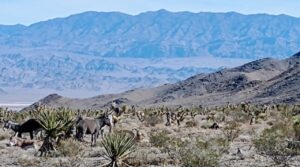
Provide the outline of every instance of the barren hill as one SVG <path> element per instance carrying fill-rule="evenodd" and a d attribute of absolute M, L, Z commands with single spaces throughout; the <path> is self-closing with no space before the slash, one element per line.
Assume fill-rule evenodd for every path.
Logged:
<path fill-rule="evenodd" d="M 118 94 L 103 95 L 84 99 L 70 99 L 54 94 L 48 96 L 38 102 L 44 104 L 54 106 L 64 106 L 74 108 L 95 108 L 93 109 L 104 107 L 113 101 L 118 103 L 135 104 L 141 106 L 165 105 L 170 106 L 179 105 L 197 105 L 201 104 L 206 105 L 221 105 L 228 102 L 237 103 L 245 101 L 249 101 L 257 103 L 293 103 L 300 102 L 300 52 L 291 57 L 283 60 L 278 60 L 267 58 L 251 62 L 235 68 L 223 70 L 208 74 L 200 74 L 175 84 L 166 84 L 158 87 L 147 89 L 137 89 Z"/>

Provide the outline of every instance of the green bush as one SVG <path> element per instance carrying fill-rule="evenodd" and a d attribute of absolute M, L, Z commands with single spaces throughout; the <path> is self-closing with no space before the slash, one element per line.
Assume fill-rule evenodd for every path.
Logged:
<path fill-rule="evenodd" d="M 180 160 L 182 164 L 181 166 L 186 167 L 214 167 L 218 165 L 219 157 L 221 156 L 214 151 L 208 148 L 199 148 L 195 145 L 193 144 L 191 144 L 187 146 L 181 148 L 179 152 L 180 156 Z"/>
<path fill-rule="evenodd" d="M 239 124 L 235 122 L 229 122 L 222 130 L 223 134 L 228 142 L 232 142 L 233 140 L 239 136 L 240 132 Z"/>
<path fill-rule="evenodd" d="M 259 154 L 270 157 L 276 164 L 281 164 L 285 166 L 287 166 L 290 158 L 291 158 L 296 155 L 299 155 L 299 148 L 288 148 L 288 144 L 287 140 L 291 139 L 293 136 L 293 129 L 292 129 L 290 124 L 282 122 L 275 125 L 268 129 L 265 129 L 263 132 L 259 137 L 259 138 L 254 140 L 254 144 Z"/>
<path fill-rule="evenodd" d="M 171 137 L 168 136 L 169 132 L 165 130 L 164 130 L 160 132 L 151 132 L 149 138 L 151 146 L 152 145 L 159 148 L 164 148 L 168 145 L 170 140 L 171 140 Z"/>

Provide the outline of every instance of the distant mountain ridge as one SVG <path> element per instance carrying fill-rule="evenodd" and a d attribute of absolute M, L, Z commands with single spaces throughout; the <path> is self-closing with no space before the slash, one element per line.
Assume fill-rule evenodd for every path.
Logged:
<path fill-rule="evenodd" d="M 266 57 L 281 59 L 285 58 L 299 50 L 300 46 L 300 19 L 284 15 L 271 15 L 263 14 L 245 15 L 233 12 L 223 13 L 216 13 L 202 12 L 198 13 L 184 12 L 171 12 L 163 10 L 142 13 L 134 16 L 116 12 L 88 12 L 77 14 L 64 18 L 58 18 L 33 24 L 29 26 L 19 25 L 0 25 L 0 88 L 8 94 L 15 94 L 9 90 L 16 88 L 25 89 L 35 89 L 39 91 L 43 89 L 50 89 L 54 91 L 71 90 L 82 90 L 96 91 L 102 94 L 123 92 L 130 89 L 154 87 L 166 83 L 174 83 L 200 73 L 208 73 L 225 68 L 230 68 L 255 60 Z"/>
<path fill-rule="evenodd" d="M 0 86 L 5 92 L 5 88 L 9 87 L 35 89 L 43 89 L 64 90 L 81 89 L 100 92 L 103 93 L 114 93 L 136 88 L 144 88 L 156 86 L 166 83 L 173 83 L 182 80 L 199 73 L 206 73 L 215 71 L 218 68 L 200 67 L 196 67 L 191 65 L 182 67 L 157 66 L 156 63 L 150 60 L 148 62 L 145 60 L 137 65 L 133 64 L 128 64 L 133 60 L 119 59 L 114 60 L 94 57 L 85 57 L 73 55 L 66 55 L 62 56 L 52 55 L 35 55 L 31 56 L 19 54 L 4 54 L 0 56 Z"/>
<path fill-rule="evenodd" d="M 28 26 L 17 25 L 13 26 L 0 26 L 0 49 L 12 51 L 19 49 L 40 49 L 45 51 L 50 50 L 54 50 L 60 52 L 65 52 L 106 57 L 140 57 L 144 58 L 155 57 L 176 57 L 207 56 L 241 58 L 256 59 L 265 57 L 284 58 L 296 52 L 300 46 L 300 19 L 285 15 L 269 15 L 263 14 L 245 15 L 233 12 L 223 13 L 216 13 L 202 12 L 198 13 L 184 12 L 171 12 L 164 10 L 143 13 L 134 16 L 116 12 L 88 12 L 77 14 L 64 18 L 58 18 L 46 21 L 39 22 Z"/>
<path fill-rule="evenodd" d="M 160 105 L 169 106 L 175 106 L 182 105 L 186 106 L 199 105 L 212 106 L 219 105 L 223 105 L 228 102 L 233 103 L 249 102 L 256 103 L 281 103 L 294 104 L 300 102 L 300 52 L 291 57 L 283 60 L 267 58 L 251 62 L 235 68 L 221 70 L 210 74 L 199 74 L 174 84 L 166 84 L 158 87 L 147 89 L 138 89 L 117 94 L 112 94 L 102 95 L 90 98 L 80 99 L 73 99 L 67 98 L 54 94 L 48 96 L 22 111 L 27 110 L 33 106 L 40 103 L 54 107 L 69 107 L 75 109 L 79 108 L 84 109 L 92 108 L 93 109 L 100 109 L 107 106 L 115 101 L 121 103 L 132 104 L 142 106 L 156 106 Z"/>

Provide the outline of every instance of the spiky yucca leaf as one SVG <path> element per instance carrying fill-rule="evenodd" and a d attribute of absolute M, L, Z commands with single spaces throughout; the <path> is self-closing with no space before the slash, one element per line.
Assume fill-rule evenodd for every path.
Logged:
<path fill-rule="evenodd" d="M 116 166 L 120 165 L 125 158 L 131 153 L 134 151 L 134 138 L 130 137 L 123 133 L 119 133 L 121 134 L 110 134 L 104 137 L 104 138 L 101 143 L 105 149 L 106 152 L 105 153 L 106 158 L 110 160 L 110 165 L 115 166 Z"/>
<path fill-rule="evenodd" d="M 67 130 L 72 124 L 74 120 L 74 118 L 69 112 L 65 111 L 57 111 L 53 109 L 49 108 L 42 110 L 38 113 L 36 113 L 36 118 L 41 125 L 44 129 L 47 136 L 53 139 L 57 139 L 57 137 Z"/>
<path fill-rule="evenodd" d="M 58 108 L 57 115 L 57 120 L 62 122 L 64 125 L 64 129 L 63 129 L 65 132 L 68 131 L 73 124 L 75 119 L 75 113 L 70 110 L 71 109 L 65 108 L 60 108 L 59 110 Z"/>

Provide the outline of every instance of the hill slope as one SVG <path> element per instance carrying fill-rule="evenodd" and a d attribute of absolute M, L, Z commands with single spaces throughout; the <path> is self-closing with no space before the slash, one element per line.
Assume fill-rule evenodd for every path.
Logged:
<path fill-rule="evenodd" d="M 230 69 L 227 69 L 208 74 L 200 74 L 175 84 L 166 84 L 159 87 L 148 89 L 140 89 L 129 91 L 119 94 L 104 95 L 83 99 L 71 99 L 65 98 L 56 94 L 50 95 L 38 102 L 44 104 L 52 106 L 65 106 L 73 108 L 99 108 L 107 106 L 113 101 L 120 103 L 135 104 L 143 106 L 164 105 L 197 105 L 201 104 L 206 105 L 220 105 L 228 102 L 235 103 L 246 101 L 251 101 L 257 103 L 293 103 L 300 102 L 300 52 L 289 58 L 284 60 L 278 60 L 267 58 L 248 63 L 242 66 Z"/>

